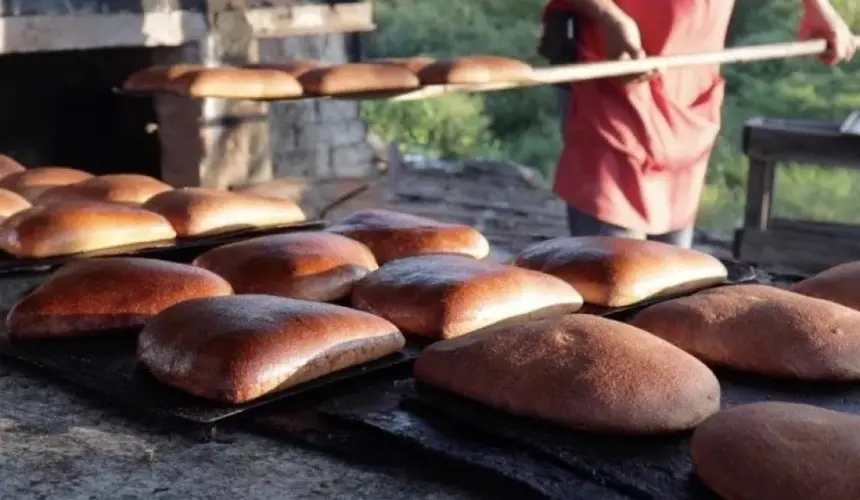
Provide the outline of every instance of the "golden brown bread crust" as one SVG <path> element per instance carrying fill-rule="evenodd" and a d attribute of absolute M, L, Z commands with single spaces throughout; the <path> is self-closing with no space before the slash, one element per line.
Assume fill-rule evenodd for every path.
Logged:
<path fill-rule="evenodd" d="M 119 328 L 142 326 L 145 320 L 172 305 L 188 299 L 233 294 L 228 282 L 212 272 L 188 265 L 151 259 L 114 257 L 81 261 L 64 266 L 13 307 L 7 316 L 6 323 L 10 338 L 20 340 L 67 337 Z"/>
<path fill-rule="evenodd" d="M 436 62 L 423 67 L 417 74 L 422 85 L 469 84 L 478 84 L 502 82 L 522 82 L 531 81 L 534 76 L 532 67 L 526 63 L 512 58 L 493 56 L 484 56 L 478 55 Z"/>
<path fill-rule="evenodd" d="M 647 308 L 635 316 L 630 323 L 670 342 L 708 363 L 765 375 L 805 379 L 860 380 L 860 312 L 834 303 L 763 285 L 736 285 L 703 291 L 691 296 L 667 301 Z"/>
<path fill-rule="evenodd" d="M 330 226 L 327 231 L 343 235 L 361 242 L 370 248 L 380 265 L 395 259 L 425 254 L 446 253 L 454 253 L 468 255 L 478 259 L 486 257 L 489 253 L 489 243 L 481 233 L 469 226 L 444 222 L 429 218 L 381 209 L 372 209 L 353 212 L 334 225 Z"/>
<path fill-rule="evenodd" d="M 860 311 L 860 262 L 848 262 L 831 268 L 795 284 L 790 289 L 796 293 L 837 303 L 856 310 Z"/>
<path fill-rule="evenodd" d="M 295 77 L 286 72 L 273 69 L 261 69 L 221 67 L 217 68 L 204 68 L 185 72 L 168 83 L 170 91 L 180 95 L 198 98 L 255 99 L 282 99 L 300 97 L 303 93 L 302 87 Z"/>
<path fill-rule="evenodd" d="M 98 201 L 138 205 L 143 203 L 157 194 L 173 189 L 171 186 L 159 180 L 149 176 L 136 174 L 110 174 L 96 177 L 72 184 L 54 187 L 41 194 L 36 200 L 36 204 L 43 204 L 53 202 L 75 200 L 88 201 Z"/>
<path fill-rule="evenodd" d="M 860 498 L 860 479 L 857 474 L 860 463 L 860 416 L 807 405 L 777 402 L 766 402 L 740 406 L 725 410 L 707 419 L 693 434 L 691 453 L 696 473 L 706 484 L 723 498 L 735 500 L 806 500 L 810 499 L 853 500 Z"/>
<path fill-rule="evenodd" d="M 277 63 L 258 63 L 245 65 L 244 68 L 257 69 L 265 69 L 281 71 L 297 78 L 311 70 L 326 66 L 326 64 L 318 60 L 306 59 L 288 61 Z"/>
<path fill-rule="evenodd" d="M 20 195 L 12 191 L 6 189 L 0 188 L 0 218 L 5 218 L 31 207 L 31 203 L 26 199 Z"/>
<path fill-rule="evenodd" d="M 205 67 L 197 64 L 178 64 L 176 65 L 163 65 L 148 67 L 138 71 L 127 77 L 122 86 L 125 91 L 132 92 L 166 92 L 171 90 L 171 83 L 181 76 L 192 71 L 197 71 Z"/>
<path fill-rule="evenodd" d="M 355 285 L 351 299 L 353 306 L 388 319 L 404 332 L 436 338 L 454 338 L 486 327 L 575 312 L 582 307 L 582 299 L 575 289 L 557 278 L 533 271 L 461 255 L 440 254 L 405 258 L 387 263 Z"/>
<path fill-rule="evenodd" d="M 535 244 L 525 249 L 516 259 L 515 265 L 557 276 L 575 287 L 583 296 L 587 303 L 611 307 L 623 307 L 651 298 L 681 294 L 726 282 L 727 270 L 717 258 L 698 251 L 680 248 L 659 242 L 600 236 L 556 238 Z"/>
<path fill-rule="evenodd" d="M 70 202 L 36 206 L 17 213 L 0 223 L 0 249 L 12 255 L 22 258 L 39 258 L 93 251 L 123 246 L 165 241 L 175 238 L 176 234 L 169 221 L 158 214 L 137 208 L 116 204 L 93 202 Z"/>
<path fill-rule="evenodd" d="M 315 69 L 300 75 L 299 80 L 306 93 L 321 95 L 333 95 L 369 92 L 404 91 L 416 89 L 420 84 L 417 76 L 411 71 L 405 67 L 391 64 L 349 63 Z"/>
<path fill-rule="evenodd" d="M 395 326 L 381 318 L 340 306 L 264 295 L 235 295 L 230 297 L 217 297 L 191 300 L 175 305 L 148 321 L 138 341 L 138 359 L 161 382 L 198 396 L 227 403 L 242 403 L 350 367 L 378 359 L 404 348 L 405 339 Z"/>
<path fill-rule="evenodd" d="M 53 187 L 80 182 L 95 177 L 91 174 L 77 169 L 63 167 L 38 167 L 11 174 L 0 179 L 0 188 L 8 189 L 21 195 L 33 203 L 42 193 Z"/>
<path fill-rule="evenodd" d="M 328 302 L 336 301 L 348 296 L 356 282 L 378 267 L 373 255 L 367 247 L 358 242 L 339 235 L 321 232 L 304 232 L 299 233 L 264 236 L 215 248 L 201 255 L 194 260 L 194 265 L 213 271 L 231 283 L 236 293 L 251 294 L 266 294 L 298 299 Z"/>
<path fill-rule="evenodd" d="M 290 200 L 281 200 L 234 192 L 203 188 L 182 188 L 161 193 L 153 197 L 141 206 L 145 209 L 150 210 L 167 218 L 181 237 L 193 237 L 220 234 L 247 229 L 268 227 L 304 221 L 305 217 L 300 207 Z"/>
<path fill-rule="evenodd" d="M 435 62 L 435 59 L 428 57 L 402 57 L 400 58 L 395 57 L 391 58 L 386 58 L 372 59 L 368 62 L 375 64 L 389 64 L 403 67 L 416 74 L 427 66 Z"/>
<path fill-rule="evenodd" d="M 720 409 L 720 386 L 715 376 L 704 364 L 668 343 L 630 325 L 590 315 L 566 315 L 517 325 L 498 328 L 432 344 L 420 354 L 413 367 L 416 379 L 433 387 L 454 393 L 516 415 L 537 418 L 575 429 L 590 431 L 641 434 L 671 432 L 689 429 Z"/>
<path fill-rule="evenodd" d="M 22 172 L 27 169 L 23 165 L 13 158 L 7 155 L 0 154 L 0 179 L 14 173 Z"/>

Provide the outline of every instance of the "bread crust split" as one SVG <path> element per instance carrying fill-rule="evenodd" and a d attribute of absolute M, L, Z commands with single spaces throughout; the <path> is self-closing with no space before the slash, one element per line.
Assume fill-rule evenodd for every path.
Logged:
<path fill-rule="evenodd" d="M 138 358 L 154 377 L 163 383 L 197 396 L 229 404 L 240 404 L 354 366 L 381 358 L 399 351 L 405 344 L 405 339 L 393 324 L 376 316 L 336 305 L 263 295 L 235 295 L 230 297 L 218 297 L 188 300 L 169 308 L 147 322 L 138 342 Z"/>

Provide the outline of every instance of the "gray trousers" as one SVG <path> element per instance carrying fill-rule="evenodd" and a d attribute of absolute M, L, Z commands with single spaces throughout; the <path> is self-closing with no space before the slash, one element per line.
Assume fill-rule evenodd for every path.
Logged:
<path fill-rule="evenodd" d="M 692 226 L 663 234 L 647 235 L 600 220 L 573 207 L 568 205 L 567 212 L 569 231 L 572 236 L 586 236 L 599 235 L 658 241 L 685 248 L 690 248 L 693 242 L 694 230 Z M 562 88 L 557 86 L 558 101 L 561 112 L 561 128 L 563 136 L 566 137 L 567 111 L 570 101 L 571 87 Z"/>

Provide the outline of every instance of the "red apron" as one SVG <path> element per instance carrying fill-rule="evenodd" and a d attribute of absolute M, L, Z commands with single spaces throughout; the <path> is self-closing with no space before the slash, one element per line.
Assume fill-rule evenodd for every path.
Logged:
<path fill-rule="evenodd" d="M 690 226 L 694 223 L 710 155 L 719 131 L 724 85 L 717 66 L 699 66 L 668 71 L 644 83 L 625 85 L 613 79 L 575 82 L 567 118 L 565 144 L 555 176 L 555 193 L 570 205 L 603 221 L 648 234 L 661 234 Z M 645 51 L 650 56 L 720 50 L 724 47 L 727 30 L 734 4 L 734 0 L 615 0 L 616 4 L 638 22 Z M 599 61 L 605 58 L 604 41 L 598 28 L 583 25 L 577 35 L 581 62 Z M 569 8 L 566 0 L 552 0 L 546 8 Z"/>

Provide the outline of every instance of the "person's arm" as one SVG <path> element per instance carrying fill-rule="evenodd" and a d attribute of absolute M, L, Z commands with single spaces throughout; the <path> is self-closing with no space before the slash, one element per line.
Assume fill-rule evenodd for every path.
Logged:
<path fill-rule="evenodd" d="M 853 58 L 857 49 L 854 36 L 849 27 L 829 0 L 802 0 L 804 11 L 798 34 L 799 38 L 804 40 L 818 38 L 825 38 L 828 42 L 828 51 L 820 58 L 826 63 L 831 65 L 849 61 Z"/>

